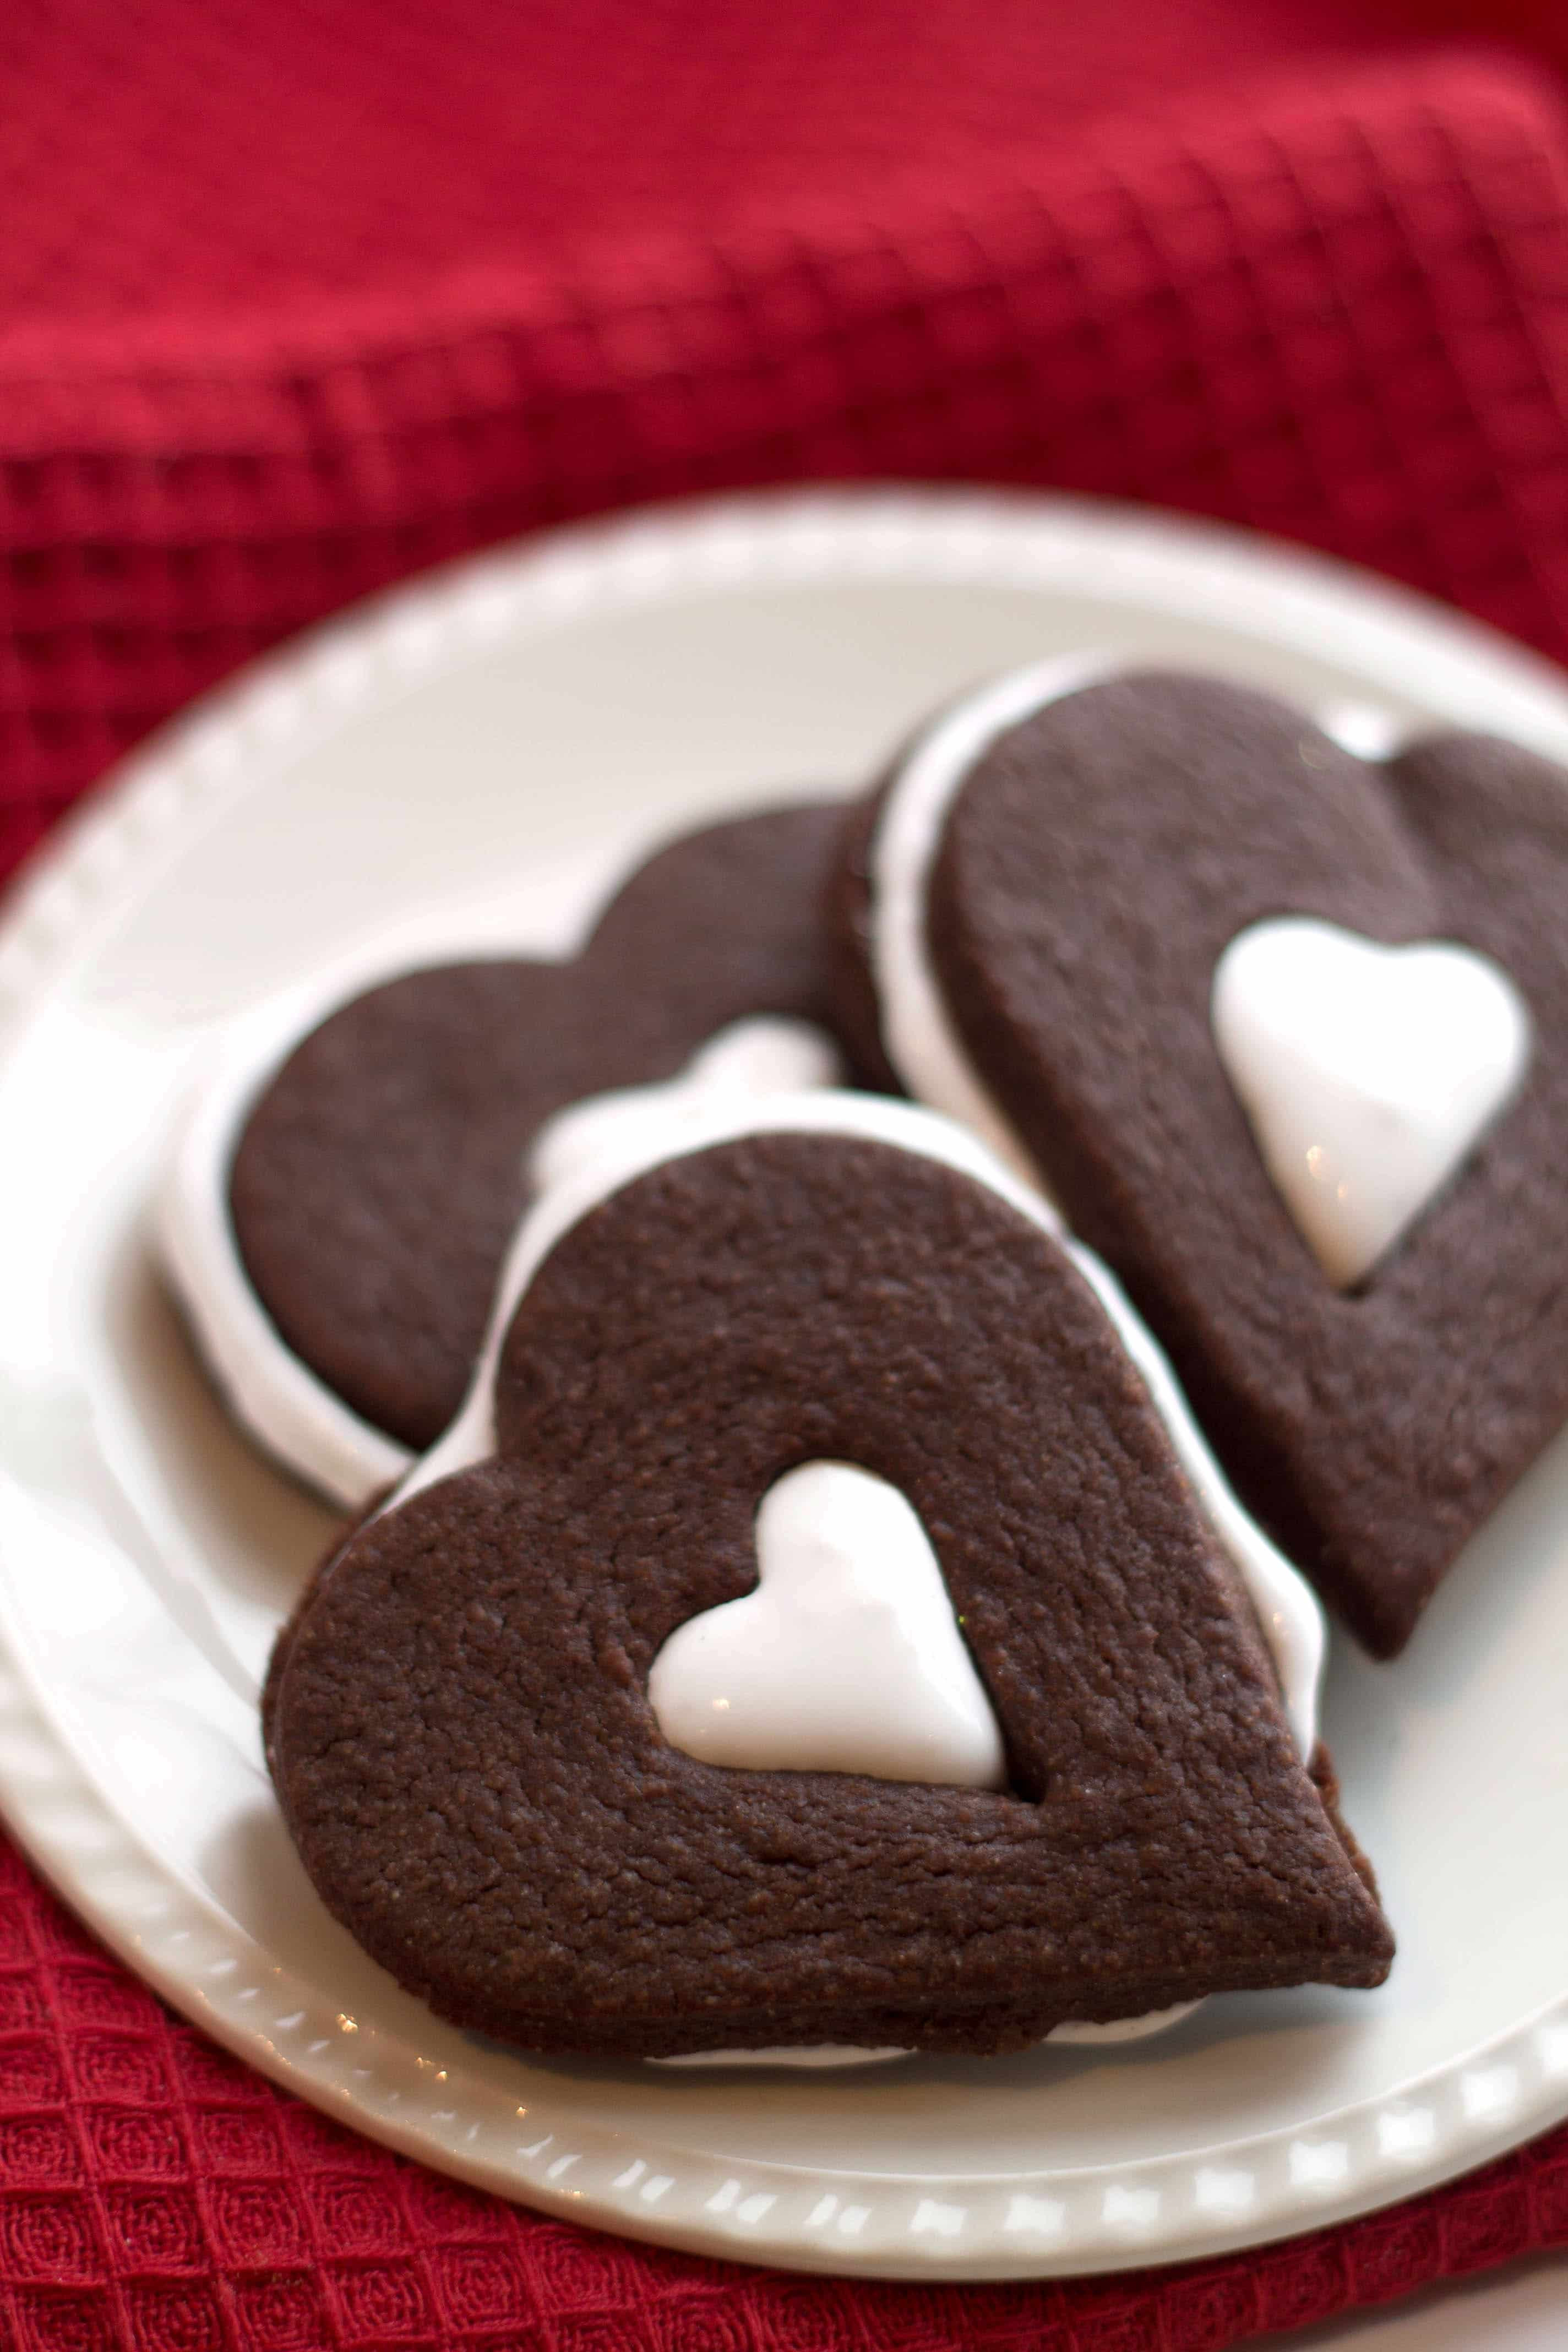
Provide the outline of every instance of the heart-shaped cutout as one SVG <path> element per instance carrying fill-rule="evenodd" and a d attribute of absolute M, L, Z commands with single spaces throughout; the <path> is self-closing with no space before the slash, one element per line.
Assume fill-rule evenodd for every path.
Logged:
<path fill-rule="evenodd" d="M 755 1535 L 760 1583 L 754 1591 L 687 1621 L 664 1643 L 650 1670 L 647 1696 L 661 1730 L 671 1745 L 706 1762 L 741 1769 L 843 1771 L 882 1779 L 998 1789 L 1006 1785 L 1003 1744 L 994 1712 L 967 1651 L 929 1538 L 909 1500 L 889 1482 L 850 1464 L 819 1461 L 799 1465 L 773 1486 L 758 1509 Z"/>
<path fill-rule="evenodd" d="M 1215 970 L 1211 1011 L 1216 1049 L 1247 1115 L 1271 1177 L 1330 1280 L 1342 1290 L 1358 1284 L 1421 1214 L 1515 1092 L 1530 1060 L 1530 1014 L 1510 980 L 1489 961 L 1450 942 L 1387 947 L 1315 919 L 1286 917 L 1258 922 L 1229 943 Z"/>

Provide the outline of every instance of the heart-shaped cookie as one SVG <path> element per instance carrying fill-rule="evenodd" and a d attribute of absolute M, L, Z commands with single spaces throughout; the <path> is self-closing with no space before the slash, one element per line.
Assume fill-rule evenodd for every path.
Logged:
<path fill-rule="evenodd" d="M 267 1703 L 268 1757 L 291 1834 L 322 1897 L 369 1951 L 446 2016 L 531 2047 L 637 2056 L 831 2043 L 984 2052 L 1024 2045 L 1063 2020 L 1140 2017 L 1221 1988 L 1381 1981 L 1392 1944 L 1354 1855 L 1292 1738 L 1259 1623 L 1107 1306 L 1115 1290 L 1053 1237 L 1046 1213 L 943 1123 L 908 1107 L 821 1095 L 752 1111 L 753 1132 L 683 1133 L 672 1158 L 539 1203 L 511 1260 L 517 1307 L 498 1330 L 483 1399 L 465 1410 L 471 1443 L 494 1448 L 450 1475 L 421 1475 L 321 1572 L 277 1651 Z M 648 1676 L 679 1631 L 755 1588 L 757 1507 L 802 1463 L 847 1463 L 906 1496 L 926 1531 L 1006 1751 L 1006 1789 L 934 1785 L 836 1770 L 735 1769 L 698 1760 L 660 1734 Z M 1151 1359 L 1174 1423 L 1184 1410 Z"/>
<path fill-rule="evenodd" d="M 1557 1173 L 1568 1125 L 1568 779 L 1530 752 L 1479 735 L 1418 740 L 1384 761 L 1356 757 L 1286 703 L 1209 679 L 1171 675 L 1074 676 L 1047 669 L 994 685 L 941 718 L 900 761 L 847 850 L 839 898 L 844 938 L 874 965 L 889 1053 L 910 1091 L 971 1122 L 1043 1181 L 1078 1231 L 1114 1265 L 1168 1352 L 1242 1496 L 1377 1654 L 1399 1650 L 1445 1567 L 1568 1414 L 1568 1200 Z M 1462 1153 L 1399 1211 L 1405 1228 L 1352 1295 L 1335 1287 L 1279 1191 L 1216 1045 L 1210 1010 L 1216 971 L 1244 933 L 1283 918 L 1310 919 L 1388 948 L 1444 941 L 1492 966 L 1524 1009 L 1531 1044 L 1522 1080 L 1514 1059 Z M 844 1019 L 865 1021 L 864 961 Z"/>
<path fill-rule="evenodd" d="M 201 1344 L 236 1412 L 274 1454 L 353 1509 L 386 1486 L 450 1420 L 468 1380 L 504 1244 L 526 1199 L 526 1154 L 543 1122 L 581 1096 L 671 1078 L 711 1034 L 751 1015 L 831 1024 L 831 994 L 820 903 L 841 812 L 832 804 L 804 804 L 725 823 L 676 841 L 640 868 L 608 906 L 580 956 L 562 963 L 503 959 L 405 972 L 330 1009 L 266 1011 L 237 1041 L 195 1105 L 172 1162 L 161 1218 L 164 1257 Z"/>

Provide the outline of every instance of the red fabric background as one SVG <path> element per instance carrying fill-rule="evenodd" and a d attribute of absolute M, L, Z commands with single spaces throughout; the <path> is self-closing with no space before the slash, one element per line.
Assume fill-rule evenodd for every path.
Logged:
<path fill-rule="evenodd" d="M 806 0 L 768 15 L 709 0 L 124 0 L 13 4 L 0 42 L 0 874 L 146 728 L 251 654 L 366 590 L 516 530 L 631 501 L 748 483 L 890 475 L 1042 484 L 1147 499 L 1243 521 L 1342 553 L 1439 593 L 1561 657 L 1568 653 L 1568 125 L 1557 78 L 1568 42 L 1552 0 L 1518 0 L 1512 47 L 1467 46 L 1483 0 L 1148 0 L 1136 10 L 1049 9 L 1039 0 Z M 0 1841 L 0 2341 L 26 2349 L 485 2346 L 552 2352 L 930 2352 L 959 2345 L 1047 2352 L 1206 2352 L 1568 2240 L 1568 2131 L 1448 2189 L 1332 2233 L 1163 2276 L 1048 2287 L 879 2288 L 758 2274 L 621 2245 L 482 2200 L 355 2140 L 215 2052 L 89 1944 Z"/>

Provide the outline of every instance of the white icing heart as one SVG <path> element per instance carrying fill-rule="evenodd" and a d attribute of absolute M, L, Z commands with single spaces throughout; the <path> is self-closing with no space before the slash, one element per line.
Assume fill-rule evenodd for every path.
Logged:
<path fill-rule="evenodd" d="M 1360 1281 L 1421 1213 L 1520 1086 L 1531 1052 L 1531 1018 L 1517 988 L 1499 968 L 1470 950 L 1443 942 L 1389 948 L 1313 918 L 1279 918 L 1256 924 L 1229 943 L 1215 971 L 1210 1013 L 1216 1049 L 1248 1118 L 1268 1172 L 1332 1284 L 1344 1290 Z"/>
<path fill-rule="evenodd" d="M 647 1696 L 668 1743 L 707 1763 L 752 1769 L 838 1770 L 892 1780 L 1000 1789 L 1005 1785 L 1003 1746 L 995 1717 L 963 1643 L 934 1553 L 916 1512 L 897 1487 L 864 1470 L 844 1463 L 818 1460 L 781 1477 L 761 1502 L 754 1532 L 761 1582 L 752 1592 L 688 1621 L 667 1640 L 650 1668 Z"/>

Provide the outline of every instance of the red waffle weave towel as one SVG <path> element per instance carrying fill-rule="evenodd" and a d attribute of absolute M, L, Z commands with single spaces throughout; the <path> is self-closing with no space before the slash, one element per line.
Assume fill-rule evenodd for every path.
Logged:
<path fill-rule="evenodd" d="M 0 874 L 139 733 L 245 657 L 368 589 L 507 533 L 632 500 L 805 478 L 970 478 L 1132 496 L 1252 524 L 1344 554 L 1443 595 L 1561 656 L 1568 647 L 1568 131 L 1553 82 L 1522 60 L 1389 48 L 1391 10 L 1206 0 L 1150 12 L 1145 39 L 1116 11 L 1056 13 L 998 0 L 982 56 L 967 5 L 853 10 L 808 0 L 784 13 L 583 0 L 576 8 L 171 0 L 81 1 L 0 24 L 0 173 L 12 185 L 0 269 Z M 12 1851 L 0 1844 L 0 2341 L 23 2352 L 314 2352 L 317 2347 L 678 2352 L 1208 2352 L 1568 2241 L 1568 2134 L 1560 2133 L 1456 2186 L 1335 2231 L 1176 2273 L 1048 2286 L 886 2287 L 760 2274 L 603 2240 L 458 2189 L 344 2133 L 210 2048 L 76 1929 Z"/>

